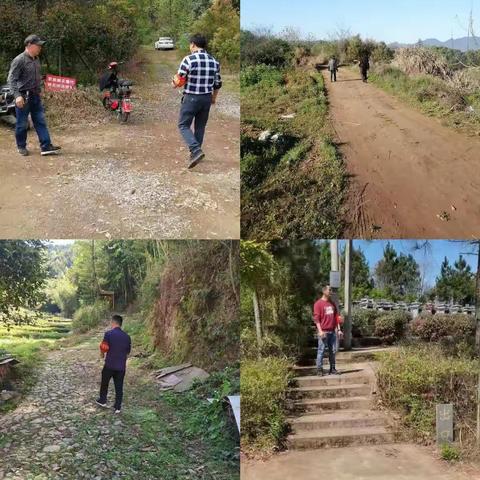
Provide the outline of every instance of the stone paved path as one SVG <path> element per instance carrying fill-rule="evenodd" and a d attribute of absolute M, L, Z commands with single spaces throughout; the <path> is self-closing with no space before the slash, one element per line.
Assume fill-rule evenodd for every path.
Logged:
<path fill-rule="evenodd" d="M 0 417 L 0 480 L 92 479 L 97 480 L 129 479 L 134 480 L 164 479 L 169 480 L 214 478 L 204 471 L 208 449 L 202 449 L 202 440 L 187 440 L 180 429 L 178 415 L 162 402 L 156 388 L 144 372 L 129 365 L 127 371 L 123 411 L 120 415 L 115 415 L 112 409 L 100 409 L 94 402 L 98 394 L 100 374 L 103 363 L 99 357 L 98 350 L 101 332 L 81 345 L 52 352 L 40 370 L 37 383 L 14 411 Z M 109 404 L 113 404 L 113 389 L 109 393 Z M 224 479 L 229 477 L 221 475 L 215 478 Z"/>

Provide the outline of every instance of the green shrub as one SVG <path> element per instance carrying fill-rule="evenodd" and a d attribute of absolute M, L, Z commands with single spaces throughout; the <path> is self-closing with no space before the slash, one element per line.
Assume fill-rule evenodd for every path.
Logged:
<path fill-rule="evenodd" d="M 165 268 L 165 261 L 152 261 L 147 267 L 145 276 L 140 286 L 138 294 L 138 302 L 143 315 L 148 316 L 157 298 L 159 290 L 161 275 Z"/>
<path fill-rule="evenodd" d="M 286 67 L 291 64 L 294 54 L 293 48 L 289 43 L 284 40 L 267 36 L 258 36 L 250 32 L 242 32 L 241 39 L 241 55 L 242 67 L 261 64 L 270 65 L 280 68 Z"/>
<path fill-rule="evenodd" d="M 405 335 L 408 323 L 411 318 L 407 312 L 401 311 L 394 311 L 381 314 L 375 321 L 374 334 L 382 339 L 386 343 L 390 344 L 402 339 Z"/>
<path fill-rule="evenodd" d="M 412 335 L 420 337 L 423 341 L 437 341 L 445 337 L 451 336 L 457 339 L 462 339 L 471 338 L 475 333 L 475 321 L 473 317 L 462 314 L 449 315 L 437 314 L 433 315 L 427 314 L 419 317 L 412 322 L 410 326 L 410 331 Z"/>
<path fill-rule="evenodd" d="M 354 337 L 366 337 L 373 336 L 375 328 L 375 320 L 380 316 L 380 312 L 376 310 L 372 309 L 362 309 L 354 309 L 352 315 L 352 332 Z"/>
<path fill-rule="evenodd" d="M 379 366 L 377 372 L 378 390 L 381 401 L 386 406 L 402 412 L 404 423 L 413 428 L 414 432 L 422 438 L 432 439 L 435 431 L 435 409 L 437 403 L 450 403 L 454 404 L 456 432 L 465 439 L 474 431 L 476 406 L 476 391 L 479 366 L 477 361 L 466 358 L 455 358 L 447 356 L 439 345 L 418 344 L 411 346 L 404 346 L 379 355 Z"/>
<path fill-rule="evenodd" d="M 86 305 L 79 308 L 75 313 L 73 318 L 72 327 L 76 332 L 83 333 L 100 325 L 106 318 L 109 312 L 109 307 L 106 302 L 99 300 L 92 305 Z"/>
<path fill-rule="evenodd" d="M 452 445 L 444 443 L 441 447 L 441 455 L 442 459 L 451 462 L 460 460 L 461 455 L 460 454 L 460 450 L 456 447 Z"/>
<path fill-rule="evenodd" d="M 211 2 L 211 6 L 197 19 L 191 27 L 191 32 L 202 32 L 208 40 L 210 52 L 218 58 L 221 63 L 234 71 L 238 72 L 240 64 L 240 21 L 238 12 L 231 2 Z"/>
<path fill-rule="evenodd" d="M 50 289 L 50 295 L 55 304 L 59 307 L 63 316 L 70 319 L 74 314 L 78 306 L 77 287 L 65 277 L 61 278 L 57 279 Z"/>
<path fill-rule="evenodd" d="M 241 420 L 242 428 L 242 441 L 244 447 L 260 450 L 272 450 L 278 446 L 285 432 L 285 404 L 290 375 L 290 365 L 288 360 L 270 357 L 259 360 L 243 360 L 241 367 L 241 400 L 242 416 Z"/>
<path fill-rule="evenodd" d="M 254 330 L 250 328 L 244 328 L 241 333 L 241 349 L 242 359 L 256 359 L 260 357 L 267 357 L 272 356 L 285 358 L 289 356 L 287 350 L 285 343 L 280 336 L 270 333 L 263 336 L 261 346 L 258 345 L 256 334 Z"/>
<path fill-rule="evenodd" d="M 264 86 L 269 87 L 276 85 L 281 85 L 283 81 L 283 72 L 275 67 L 262 64 L 258 65 L 254 65 L 243 68 L 241 72 L 241 87 L 243 88 L 262 83 Z"/>

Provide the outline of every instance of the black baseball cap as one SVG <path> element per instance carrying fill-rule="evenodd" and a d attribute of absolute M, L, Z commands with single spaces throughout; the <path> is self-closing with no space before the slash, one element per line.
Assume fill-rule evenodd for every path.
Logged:
<path fill-rule="evenodd" d="M 38 35 L 34 34 L 30 35 L 25 39 L 25 46 L 27 46 L 29 44 L 33 44 L 37 45 L 42 46 L 46 43 L 46 41 L 41 39 Z"/>

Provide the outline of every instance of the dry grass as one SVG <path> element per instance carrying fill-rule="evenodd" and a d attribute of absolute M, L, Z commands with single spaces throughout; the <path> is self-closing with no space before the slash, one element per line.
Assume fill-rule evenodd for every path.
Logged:
<path fill-rule="evenodd" d="M 432 49 L 422 48 L 402 48 L 397 50 L 392 64 L 408 75 L 413 75 L 426 74 L 441 78 L 445 80 L 452 77 L 452 71 L 445 57 L 440 53 Z"/>
<path fill-rule="evenodd" d="M 76 90 L 72 90 L 63 92 L 46 92 L 43 98 L 46 110 L 47 119 L 51 127 L 67 127 L 80 124 L 84 126 L 92 126 L 107 123 L 110 119 L 101 102 L 101 94 L 97 88 L 92 85 L 87 87 L 81 87 Z"/>

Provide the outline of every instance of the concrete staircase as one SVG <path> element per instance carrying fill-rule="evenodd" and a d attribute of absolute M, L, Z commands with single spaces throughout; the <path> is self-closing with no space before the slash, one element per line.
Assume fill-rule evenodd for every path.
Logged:
<path fill-rule="evenodd" d="M 393 443 L 395 434 L 387 414 L 372 409 L 376 386 L 374 370 L 369 360 L 373 359 L 375 352 L 383 350 L 378 348 L 361 348 L 348 352 L 337 352 L 337 368 L 342 374 L 338 376 L 327 375 L 323 377 L 316 376 L 316 371 L 312 349 L 295 369 L 296 375 L 293 386 L 289 392 L 291 401 L 292 415 L 289 420 L 292 432 L 287 439 L 289 449 L 314 449 L 328 447 L 340 447 L 354 445 Z M 329 370 L 328 357 L 324 362 L 324 369 Z"/>

